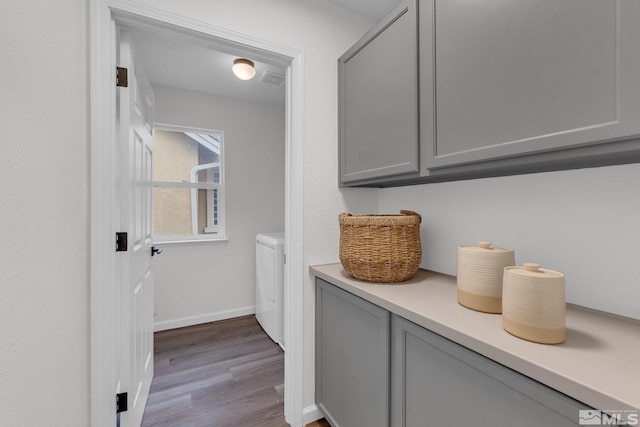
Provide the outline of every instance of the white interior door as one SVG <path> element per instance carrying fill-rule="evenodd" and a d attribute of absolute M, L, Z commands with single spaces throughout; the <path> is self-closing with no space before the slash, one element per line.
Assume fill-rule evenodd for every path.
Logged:
<path fill-rule="evenodd" d="M 130 34 L 124 30 L 119 30 L 118 66 L 128 69 L 128 87 L 118 87 L 119 155 L 119 176 L 120 230 L 128 232 L 128 250 L 122 254 L 120 299 L 121 345 L 121 392 L 128 392 L 128 410 L 120 415 L 120 426 L 140 426 L 153 374 L 153 279 L 151 258 L 152 254 L 152 203 L 153 129 L 154 96 L 151 87 L 142 70 L 135 60 L 134 48 Z"/>

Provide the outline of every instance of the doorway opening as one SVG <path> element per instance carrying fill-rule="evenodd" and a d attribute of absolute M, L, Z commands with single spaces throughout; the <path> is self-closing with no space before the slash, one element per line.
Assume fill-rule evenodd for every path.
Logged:
<path fill-rule="evenodd" d="M 91 29 L 90 67 L 91 71 L 91 273 L 90 281 L 91 345 L 91 421 L 94 426 L 113 426 L 116 418 L 113 403 L 117 387 L 112 374 L 119 361 L 119 355 L 112 350 L 117 347 L 117 296 L 112 284 L 119 280 L 114 269 L 116 257 L 113 247 L 115 209 L 112 205 L 117 185 L 116 121 L 115 80 L 116 25 L 127 28 L 144 30 L 181 40 L 188 40 L 221 51 L 244 55 L 281 64 L 286 70 L 285 145 L 285 224 L 287 263 L 285 267 L 285 338 L 287 345 L 285 356 L 285 417 L 293 427 L 302 425 L 303 365 L 303 338 L 302 287 L 287 284 L 302 282 L 304 277 L 302 250 L 302 175 L 302 133 L 302 55 L 300 51 L 144 6 L 111 0 L 98 0 L 90 5 Z"/>

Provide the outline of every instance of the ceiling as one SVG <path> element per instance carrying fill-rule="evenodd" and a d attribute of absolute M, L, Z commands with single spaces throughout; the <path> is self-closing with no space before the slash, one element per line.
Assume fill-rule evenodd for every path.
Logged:
<path fill-rule="evenodd" d="M 231 70 L 234 60 L 243 54 L 234 55 L 216 50 L 202 44 L 195 44 L 187 40 L 175 40 L 174 38 L 142 30 L 131 30 L 137 57 L 142 61 L 147 75 L 153 85 L 165 86 L 206 93 L 251 102 L 282 106 L 285 102 L 285 89 L 284 78 L 286 71 L 282 65 L 274 65 L 259 61 L 250 56 L 255 65 L 256 75 L 252 80 L 243 81 L 235 77 Z M 269 83 L 279 77 L 281 81 L 277 84 Z M 265 81 L 265 74 L 272 78 Z"/>
<path fill-rule="evenodd" d="M 131 29 L 137 56 L 141 61 L 152 84 L 211 94 L 243 101 L 273 105 L 285 107 L 285 81 L 286 69 L 284 63 L 265 58 L 258 58 L 250 53 L 225 47 L 221 48 L 186 37 L 176 37 L 172 34 L 154 29 L 137 27 Z M 378 21 L 397 4 L 400 0 L 319 0 L 327 1 L 373 20 Z M 239 57 L 246 57 L 254 61 L 256 70 L 256 77 L 248 81 L 241 81 L 234 76 L 231 71 L 233 60 Z M 280 84 L 274 84 L 273 80 L 280 80 Z"/>
<path fill-rule="evenodd" d="M 325 0 L 334 4 L 378 22 L 380 20 L 397 5 L 399 4 L 401 0 Z"/>

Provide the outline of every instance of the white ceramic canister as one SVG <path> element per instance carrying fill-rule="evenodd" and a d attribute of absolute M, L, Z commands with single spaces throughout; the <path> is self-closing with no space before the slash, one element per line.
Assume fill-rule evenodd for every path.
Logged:
<path fill-rule="evenodd" d="M 551 344 L 556 344 L 564 342 L 566 334 L 565 330 L 566 314 L 565 278 L 564 274 L 559 272 L 540 268 L 540 264 L 528 263 L 523 265 L 504 268 L 503 299 L 503 328 L 508 332 L 520 338 L 538 343 Z"/>
<path fill-rule="evenodd" d="M 457 286 L 457 299 L 461 305 L 474 310 L 490 313 L 502 313 L 502 282 L 505 267 L 515 265 L 515 254 L 512 248 L 493 246 L 491 242 L 481 241 L 476 245 L 462 245 L 458 249 Z"/>

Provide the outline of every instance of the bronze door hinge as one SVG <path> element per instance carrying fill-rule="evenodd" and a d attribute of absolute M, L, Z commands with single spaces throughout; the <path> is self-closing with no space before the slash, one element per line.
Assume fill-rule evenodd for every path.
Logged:
<path fill-rule="evenodd" d="M 123 67 L 116 67 L 116 86 L 119 87 L 128 87 L 128 69 Z"/>

